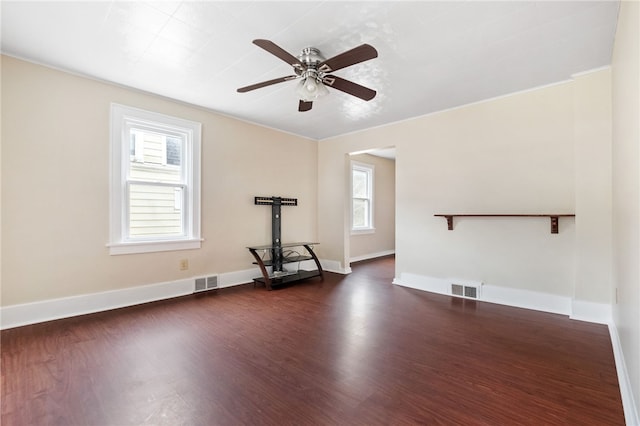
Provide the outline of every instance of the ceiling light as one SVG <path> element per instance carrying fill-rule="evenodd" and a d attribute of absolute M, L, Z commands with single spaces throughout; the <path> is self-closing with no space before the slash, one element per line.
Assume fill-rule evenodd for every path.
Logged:
<path fill-rule="evenodd" d="M 315 72 L 308 72 L 303 75 L 301 82 L 297 85 L 296 92 L 302 101 L 310 102 L 328 94 L 329 92 L 328 90 L 320 80 Z"/>

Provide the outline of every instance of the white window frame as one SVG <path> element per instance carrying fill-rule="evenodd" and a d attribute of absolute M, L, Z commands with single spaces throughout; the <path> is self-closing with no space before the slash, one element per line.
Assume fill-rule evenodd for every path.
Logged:
<path fill-rule="evenodd" d="M 351 234 L 362 234 L 373 233 L 375 232 L 374 221 L 374 194 L 375 192 L 374 187 L 375 165 L 362 163 L 355 161 L 351 161 L 350 178 L 350 196 L 351 204 L 350 208 L 351 230 Z M 369 193 L 367 198 L 369 201 L 369 226 L 359 227 L 354 226 L 353 214 L 354 212 L 354 204 L 353 202 L 355 198 L 353 192 L 353 172 L 357 170 L 367 173 Z"/>
<path fill-rule="evenodd" d="M 202 239 L 200 234 L 201 178 L 201 123 L 195 122 L 118 104 L 111 103 L 110 164 L 110 240 L 108 244 L 111 255 L 194 249 L 200 248 Z M 176 237 L 128 238 L 128 202 L 127 183 L 130 158 L 130 139 L 128 131 L 133 126 L 142 127 L 169 134 L 177 134 L 184 137 L 185 145 L 183 154 L 184 188 L 183 207 L 183 235 Z"/>

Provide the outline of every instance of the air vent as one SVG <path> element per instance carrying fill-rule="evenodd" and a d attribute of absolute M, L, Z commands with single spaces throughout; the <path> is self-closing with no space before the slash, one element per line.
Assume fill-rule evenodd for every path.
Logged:
<path fill-rule="evenodd" d="M 218 288 L 218 276 L 214 275 L 213 276 L 203 277 L 195 279 L 195 287 L 194 292 L 200 292 Z"/>
<path fill-rule="evenodd" d="M 206 290 L 206 278 L 197 278 L 195 281 L 195 292 L 203 291 Z"/>
<path fill-rule="evenodd" d="M 218 277 L 216 276 L 210 276 L 206 278 L 207 289 L 211 289 L 219 287 L 218 286 Z"/>
<path fill-rule="evenodd" d="M 475 299 L 479 299 L 480 295 L 480 291 L 482 284 L 481 282 L 470 282 L 466 283 L 451 283 L 451 295 L 459 297 Z"/>
<path fill-rule="evenodd" d="M 466 297 L 473 298 L 477 298 L 477 288 L 473 287 L 464 287 L 464 296 Z"/>
<path fill-rule="evenodd" d="M 463 285 L 455 284 L 451 284 L 451 291 L 453 295 L 458 296 L 464 296 L 464 287 Z"/>

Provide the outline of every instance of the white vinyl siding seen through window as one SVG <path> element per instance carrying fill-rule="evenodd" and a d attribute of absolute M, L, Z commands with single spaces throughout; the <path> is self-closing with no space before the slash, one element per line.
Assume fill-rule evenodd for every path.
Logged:
<path fill-rule="evenodd" d="M 113 104 L 111 130 L 111 240 L 109 245 L 111 254 L 122 254 L 200 248 L 200 140 L 201 124 L 156 113 Z"/>
<path fill-rule="evenodd" d="M 351 180 L 352 186 L 352 203 L 351 214 L 352 232 L 373 232 L 374 228 L 373 223 L 373 183 L 374 167 L 367 164 L 352 162 L 351 166 L 352 172 Z"/>

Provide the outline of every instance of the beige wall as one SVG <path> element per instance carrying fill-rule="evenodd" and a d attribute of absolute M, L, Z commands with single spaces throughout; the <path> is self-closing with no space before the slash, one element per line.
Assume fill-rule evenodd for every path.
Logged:
<path fill-rule="evenodd" d="M 329 189 L 343 179 L 344 170 L 341 161 L 345 153 L 377 147 L 396 145 L 396 277 L 406 273 L 442 279 L 452 278 L 481 281 L 488 285 L 535 291 L 605 304 L 611 301 L 610 264 L 606 258 L 607 247 L 593 251 L 595 242 L 610 239 L 610 216 L 605 215 L 611 198 L 607 196 L 607 157 L 599 157 L 610 148 L 611 139 L 606 134 L 610 121 L 607 105 L 595 107 L 587 105 L 581 113 L 574 110 L 574 91 L 578 91 L 583 102 L 598 103 L 608 90 L 608 69 L 581 77 L 581 89 L 572 81 L 438 113 L 404 122 L 319 142 L 319 234 L 322 240 L 325 258 L 344 261 L 344 237 L 339 231 L 345 227 L 336 226 L 345 207 L 345 197 L 333 196 Z M 573 213 L 578 208 L 586 210 L 595 205 L 604 205 L 601 209 L 585 217 L 583 229 L 591 229 L 582 240 L 586 247 L 576 250 L 576 223 L 574 219 L 560 219 L 560 234 L 549 234 L 549 219 L 456 219 L 454 231 L 447 231 L 445 219 L 433 217 L 436 213 Z M 582 193 L 589 182 L 589 166 L 604 166 L 602 192 L 577 197 L 577 185 Z M 581 148 L 580 166 L 575 157 L 577 132 L 588 131 L 587 124 L 576 125 L 576 117 L 582 120 L 598 119 L 597 130 Z M 605 256 L 603 263 L 596 265 L 575 257 L 579 255 Z M 598 275 L 589 280 L 583 278 L 589 272 L 576 270 L 578 265 L 595 269 Z M 581 285 L 576 287 L 576 276 L 581 276 Z"/>
<path fill-rule="evenodd" d="M 253 204 L 253 197 L 276 195 L 298 198 L 298 207 L 283 207 L 283 240 L 317 240 L 316 212 L 317 142 L 249 124 L 162 98 L 72 75 L 4 56 L 2 60 L 2 306 L 11 305 L 170 281 L 200 275 L 250 269 L 254 266 L 246 245 L 270 243 L 270 208 Z M 110 256 L 107 247 L 109 227 L 109 114 L 111 101 L 203 123 L 202 125 L 202 249 L 194 250 L 130 255 Z M 179 271 L 179 259 L 189 259 L 190 269 Z"/>
<path fill-rule="evenodd" d="M 432 217 L 437 213 L 561 213 L 574 211 L 574 181 L 571 94 L 570 84 L 563 84 L 429 116 L 418 122 L 412 132 L 414 143 L 399 146 L 397 159 L 398 241 L 409 242 L 397 248 L 398 258 L 405 259 L 396 266 L 399 271 L 445 279 L 452 278 L 481 281 L 489 285 L 517 288 L 561 295 L 570 295 L 573 282 L 575 225 L 572 219 L 560 221 L 560 234 L 550 235 L 548 221 L 539 219 L 461 219 L 454 223 L 455 231 L 448 231 L 444 219 Z"/>
<path fill-rule="evenodd" d="M 573 84 L 573 102 L 575 135 L 576 199 L 576 272 L 574 298 L 580 300 L 591 302 L 611 303 L 613 299 L 612 274 L 612 207 L 610 202 L 612 194 L 611 133 L 611 73 L 609 69 L 577 76 Z"/>
<path fill-rule="evenodd" d="M 374 166 L 374 221 L 375 233 L 355 234 L 350 235 L 349 255 L 351 259 L 360 258 L 395 250 L 395 161 L 367 154 L 352 155 L 351 160 Z"/>
<path fill-rule="evenodd" d="M 640 410 L 640 199 L 640 70 L 640 2 L 622 1 L 614 47 L 612 70 L 613 115 L 613 275 L 614 284 L 617 288 L 617 302 L 613 308 L 613 314 L 621 345 L 635 402 L 636 410 Z M 640 420 L 636 411 L 636 421 Z"/>

